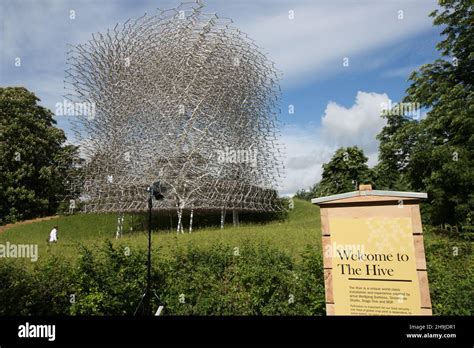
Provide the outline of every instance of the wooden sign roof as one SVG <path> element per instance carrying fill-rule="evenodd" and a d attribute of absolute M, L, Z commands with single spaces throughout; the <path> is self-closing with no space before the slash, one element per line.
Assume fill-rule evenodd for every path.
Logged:
<path fill-rule="evenodd" d="M 372 190 L 370 185 L 360 185 L 360 189 L 357 191 L 316 198 L 312 199 L 311 203 L 320 205 L 329 204 L 336 204 L 373 202 L 394 201 L 417 201 L 428 198 L 426 193 L 396 191 Z"/>

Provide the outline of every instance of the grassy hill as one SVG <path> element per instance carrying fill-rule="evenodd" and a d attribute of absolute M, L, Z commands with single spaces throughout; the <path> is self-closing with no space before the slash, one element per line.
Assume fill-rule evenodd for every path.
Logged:
<path fill-rule="evenodd" d="M 174 231 L 154 231 L 152 239 L 153 246 L 160 248 L 161 252 L 167 253 L 179 246 L 184 246 L 191 243 L 199 247 L 208 247 L 219 242 L 236 248 L 246 240 L 265 242 L 298 258 L 306 245 L 320 246 L 321 242 L 319 208 L 306 201 L 295 199 L 295 208 L 289 212 L 288 220 L 281 222 L 275 222 L 264 224 L 247 224 L 243 223 L 238 227 L 233 227 L 230 223 L 222 230 L 218 227 L 196 229 L 191 233 L 178 234 Z M 8 242 L 19 244 L 38 244 L 40 258 L 45 255 L 56 255 L 61 254 L 67 257 L 74 257 L 77 253 L 77 245 L 90 246 L 101 243 L 107 239 L 124 246 L 143 248 L 147 246 L 147 234 L 143 231 L 130 231 L 132 216 L 126 214 L 125 219 L 123 237 L 117 241 L 115 235 L 117 214 L 78 214 L 70 216 L 62 216 L 57 219 L 15 226 L 0 234 L 0 243 Z M 57 225 L 59 229 L 57 244 L 49 245 L 46 241 L 53 225 Z M 184 220 L 186 228 L 189 221 Z"/>

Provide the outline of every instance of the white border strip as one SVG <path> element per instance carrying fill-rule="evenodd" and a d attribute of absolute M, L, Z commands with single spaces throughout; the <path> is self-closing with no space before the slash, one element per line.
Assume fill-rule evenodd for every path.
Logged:
<path fill-rule="evenodd" d="M 350 198 L 360 196 L 388 196 L 399 197 L 412 198 L 427 199 L 427 193 L 408 192 L 396 191 L 374 190 L 364 190 L 362 191 L 356 191 L 345 193 L 328 196 L 316 198 L 311 199 L 311 203 L 314 204 L 323 203 L 346 198 Z"/>

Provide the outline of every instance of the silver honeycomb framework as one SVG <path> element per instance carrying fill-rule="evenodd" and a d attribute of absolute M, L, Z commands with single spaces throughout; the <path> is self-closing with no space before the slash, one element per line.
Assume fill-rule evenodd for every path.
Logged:
<path fill-rule="evenodd" d="M 168 189 L 164 201 L 154 201 L 153 208 L 177 211 L 181 221 L 182 211 L 275 211 L 281 209 L 277 192 L 283 168 L 281 156 L 283 150 L 278 142 L 279 133 L 278 122 L 280 92 L 279 75 L 274 66 L 248 36 L 233 26 L 231 20 L 203 12 L 204 5 L 199 1 L 181 4 L 176 8 L 128 21 L 104 33 L 93 34 L 91 40 L 73 47 L 68 54 L 68 68 L 66 72 L 67 99 L 71 102 L 94 104 L 95 114 L 76 116 L 73 128 L 76 140 L 86 161 L 80 175 L 75 173 L 67 179 L 73 193 L 80 186 L 84 212 L 124 212 L 143 211 L 147 209 L 147 187 L 158 180 Z"/>

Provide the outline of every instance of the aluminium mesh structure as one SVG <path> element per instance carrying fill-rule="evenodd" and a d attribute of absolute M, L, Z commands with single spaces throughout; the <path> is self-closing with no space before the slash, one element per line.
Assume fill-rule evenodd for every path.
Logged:
<path fill-rule="evenodd" d="M 86 161 L 79 173 L 69 179 L 74 192 L 80 187 L 83 210 L 87 212 L 115 212 L 142 211 L 147 209 L 147 187 L 159 180 L 167 189 L 165 200 L 153 202 L 154 208 L 177 211 L 179 217 L 183 210 L 222 211 L 272 211 L 280 209 L 277 190 L 283 167 L 280 155 L 282 149 L 278 142 L 278 119 L 280 94 L 278 72 L 253 41 L 232 25 L 231 20 L 202 12 L 205 5 L 197 1 L 126 22 L 105 33 L 94 34 L 90 41 L 73 47 L 69 53 L 66 80 L 69 91 L 65 98 L 74 103 L 91 103 L 95 113 L 76 117 L 74 128 L 76 140 L 80 143 Z"/>

